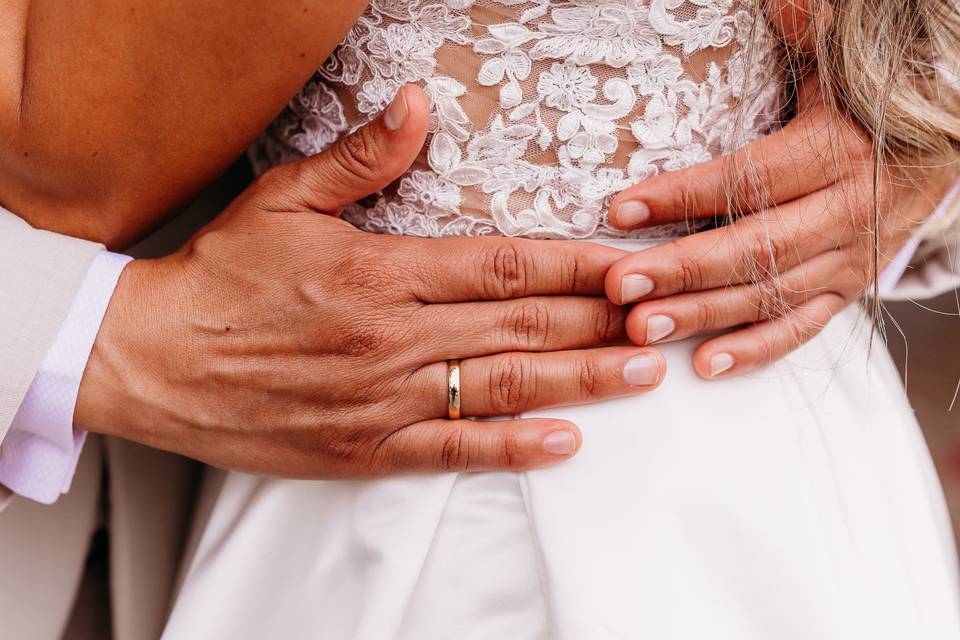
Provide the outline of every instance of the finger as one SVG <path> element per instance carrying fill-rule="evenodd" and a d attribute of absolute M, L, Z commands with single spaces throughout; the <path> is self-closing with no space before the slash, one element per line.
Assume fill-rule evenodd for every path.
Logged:
<path fill-rule="evenodd" d="M 509 353 L 463 360 L 460 368 L 462 416 L 513 416 L 538 408 L 582 404 L 649 391 L 662 383 L 666 368 L 663 358 L 656 350 L 632 347 L 610 347 L 600 349 L 543 353 Z M 422 368 L 415 377 L 414 385 L 421 392 L 415 396 L 423 399 L 415 415 L 427 418 L 447 415 L 447 363 L 438 363 Z"/>
<path fill-rule="evenodd" d="M 606 298 L 588 297 L 544 296 L 512 300 L 423 306 L 413 320 L 424 336 L 422 353 L 428 362 L 469 358 L 514 351 L 541 352 L 597 347 L 624 341 L 626 337 L 625 324 L 628 309 L 610 303 Z"/>
<path fill-rule="evenodd" d="M 743 218 L 732 224 L 695 234 L 627 256 L 612 267 L 606 276 L 606 292 L 611 301 L 624 304 L 640 300 L 757 281 L 778 276 L 803 261 L 827 251 L 835 250 L 853 242 L 860 230 L 854 225 L 851 213 L 869 205 L 864 200 L 869 196 L 849 194 L 846 189 L 831 189 L 819 191 L 807 197 L 758 214 Z"/>
<path fill-rule="evenodd" d="M 765 366 L 785 356 L 818 334 L 834 316 L 846 307 L 851 302 L 840 295 L 831 293 L 818 296 L 792 310 L 786 315 L 777 319 L 752 325 L 744 329 L 709 340 L 699 347 L 694 356 L 694 368 L 700 376 L 709 379 L 725 378 L 750 372 Z"/>
<path fill-rule="evenodd" d="M 412 164 L 422 149 L 426 138 L 429 116 L 429 100 L 419 86 L 407 85 L 400 90 L 391 104 L 379 118 L 342 138 L 320 154 L 301 161 L 282 165 L 264 175 L 263 179 L 268 182 L 275 180 L 282 186 L 270 196 L 278 198 L 277 206 L 306 208 L 337 216 L 342 208 L 380 191 L 400 177 Z"/>
<path fill-rule="evenodd" d="M 780 130 L 763 137 L 732 154 L 684 170 L 660 174 L 618 194 L 611 203 L 610 220 L 615 227 L 627 229 L 679 221 L 755 211 L 780 203 L 785 203 L 833 184 L 845 173 L 871 157 L 869 141 L 849 124 L 833 122 L 828 111 L 819 103 L 797 117 Z"/>
<path fill-rule="evenodd" d="M 411 285 L 420 301 L 431 303 L 451 303 L 482 300 L 502 300 L 542 295 L 603 295 L 605 272 L 619 259 L 627 255 L 622 251 L 590 242 L 469 237 L 471 238 L 408 239 L 404 254 L 397 259 L 407 266 Z"/>
<path fill-rule="evenodd" d="M 816 257 L 789 271 L 780 278 L 764 280 L 760 282 L 677 295 L 638 304 L 629 313 L 626 326 L 629 338 L 637 345 L 651 345 L 663 342 L 679 340 L 704 333 L 775 319 L 787 314 L 798 305 L 827 293 L 835 293 L 847 299 L 854 299 L 866 288 L 866 272 L 850 268 L 850 252 L 830 252 Z"/>
<path fill-rule="evenodd" d="M 376 454 L 379 468 L 386 474 L 401 472 L 437 472 L 512 470 L 516 471 L 539 468 L 563 462 L 576 454 L 582 443 L 581 434 L 575 425 L 566 421 L 541 419 L 499 421 L 449 420 L 431 420 L 414 424 L 394 432 L 383 440 Z"/>

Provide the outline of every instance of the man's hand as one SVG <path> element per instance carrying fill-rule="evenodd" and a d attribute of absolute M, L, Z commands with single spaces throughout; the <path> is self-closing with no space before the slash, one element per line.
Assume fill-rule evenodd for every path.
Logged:
<path fill-rule="evenodd" d="M 889 263 L 939 201 L 947 185 L 942 175 L 920 176 L 919 180 L 882 173 L 877 187 L 880 218 L 875 222 L 874 165 L 870 141 L 851 120 L 838 120 L 823 105 L 815 91 L 809 91 L 800 105 L 800 115 L 780 131 L 760 139 L 731 156 L 681 171 L 660 175 L 617 195 L 610 214 L 616 227 L 634 228 L 689 219 L 733 215 L 739 218 L 735 223 L 634 254 L 612 268 L 607 279 L 607 295 L 618 304 L 637 303 L 628 316 L 628 332 L 634 343 L 646 345 L 744 325 L 741 329 L 707 340 L 695 353 L 695 368 L 705 379 L 744 374 L 786 355 L 818 333 L 833 315 L 863 296 L 873 283 L 875 274 Z"/>
<path fill-rule="evenodd" d="M 75 424 L 191 456 L 218 466 L 293 477 L 329 478 L 374 476 L 401 471 L 516 469 L 543 466 L 570 458 L 581 444 L 575 425 L 552 419 L 481 421 L 447 419 L 447 360 L 462 359 L 462 410 L 464 416 L 509 416 L 546 406 L 588 402 L 652 389 L 664 376 L 663 358 L 651 349 L 603 344 L 623 343 L 625 312 L 603 298 L 604 274 L 623 253 L 588 243 L 533 242 L 500 238 L 432 240 L 369 235 L 327 214 L 388 185 L 407 169 L 422 147 L 428 120 L 428 101 L 420 90 L 408 86 L 384 116 L 319 156 L 269 171 L 177 255 L 156 261 L 135 262 L 125 271 L 109 308 L 82 383 Z"/>

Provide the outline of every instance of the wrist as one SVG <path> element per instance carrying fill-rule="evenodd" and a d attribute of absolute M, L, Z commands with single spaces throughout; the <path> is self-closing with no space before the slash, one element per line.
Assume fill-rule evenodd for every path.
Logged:
<path fill-rule="evenodd" d="M 121 274 L 102 321 L 81 380 L 74 416 L 74 426 L 93 432 L 135 439 L 143 417 L 144 399 L 157 393 L 157 368 L 150 356 L 162 355 L 154 345 L 164 345 L 163 338 L 158 335 L 166 323 L 164 317 L 170 307 L 175 306 L 175 298 L 164 299 L 160 292 L 163 288 L 163 261 L 136 260 L 128 264 Z"/>

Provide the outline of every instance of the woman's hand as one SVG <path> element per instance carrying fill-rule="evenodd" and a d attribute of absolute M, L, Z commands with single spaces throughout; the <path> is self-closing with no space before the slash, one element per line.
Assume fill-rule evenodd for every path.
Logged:
<path fill-rule="evenodd" d="M 628 334 L 636 344 L 648 345 L 746 325 L 706 341 L 695 353 L 695 369 L 704 378 L 718 378 L 745 373 L 781 358 L 817 334 L 834 315 L 861 297 L 946 192 L 947 180 L 942 175 L 908 178 L 881 173 L 875 188 L 872 144 L 853 122 L 836 118 L 816 96 L 801 103 L 800 114 L 780 131 L 760 139 L 731 156 L 681 171 L 660 175 L 621 193 L 611 205 L 611 220 L 618 228 L 631 229 L 671 222 L 735 215 L 736 222 L 631 255 L 612 267 L 605 286 L 610 300 L 622 304 L 637 303 L 628 316 Z"/>

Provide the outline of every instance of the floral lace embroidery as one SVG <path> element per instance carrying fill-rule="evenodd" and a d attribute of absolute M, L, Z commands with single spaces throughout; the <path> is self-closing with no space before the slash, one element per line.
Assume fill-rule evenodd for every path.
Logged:
<path fill-rule="evenodd" d="M 739 0 L 374 0 L 337 50 L 251 151 L 258 168 L 319 152 L 339 137 L 380 114 L 404 83 L 419 83 L 433 102 L 426 157 L 369 206 L 354 206 L 344 215 L 357 226 L 373 232 L 434 237 L 489 234 L 543 238 L 672 237 L 690 233 L 688 225 L 674 224 L 625 234 L 608 226 L 605 207 L 614 193 L 659 173 L 688 167 L 740 146 L 769 127 L 780 100 L 771 39 Z"/>

